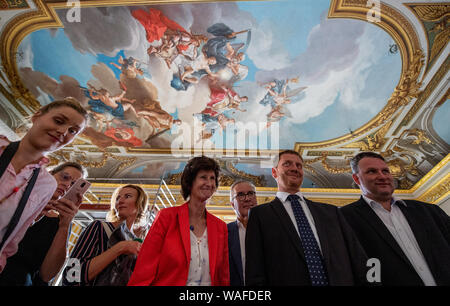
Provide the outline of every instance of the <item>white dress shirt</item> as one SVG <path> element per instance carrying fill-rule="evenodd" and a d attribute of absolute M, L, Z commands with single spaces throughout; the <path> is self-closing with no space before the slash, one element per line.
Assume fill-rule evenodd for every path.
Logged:
<path fill-rule="evenodd" d="M 296 194 L 300 197 L 299 201 L 308 221 L 309 224 L 312 230 L 319 247 L 319 248 L 322 253 L 320 241 L 316 230 L 314 220 L 308 207 L 301 192 L 297 192 Z M 282 192 L 278 191 L 276 194 L 276 196 L 282 203 L 287 212 L 290 217 L 293 224 L 300 238 L 301 238 L 300 235 L 294 213 L 293 212 L 290 201 L 288 200 L 287 199 L 290 194 L 286 192 Z"/>
<path fill-rule="evenodd" d="M 240 243 L 241 257 L 244 283 L 245 283 L 245 241 L 246 229 L 242 223 L 238 220 L 237 219 L 237 224 L 239 232 L 239 239 Z"/>
<path fill-rule="evenodd" d="M 399 205 L 407 206 L 407 204 L 403 201 L 394 197 L 391 201 L 391 211 L 385 210 L 381 204 L 364 196 L 363 197 L 364 199 L 385 225 L 404 253 L 426 286 L 436 286 L 436 283 L 415 237 L 408 222 L 400 209 Z"/>

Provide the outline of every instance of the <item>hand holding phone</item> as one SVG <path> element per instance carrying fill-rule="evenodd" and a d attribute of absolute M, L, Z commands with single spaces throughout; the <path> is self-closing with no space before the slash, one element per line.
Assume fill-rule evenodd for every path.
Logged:
<path fill-rule="evenodd" d="M 82 178 L 79 178 L 75 183 L 67 192 L 67 193 L 62 197 L 69 200 L 73 202 L 74 203 L 78 203 L 78 194 L 82 195 L 81 196 L 81 198 L 84 194 L 89 188 L 91 184 L 86 180 Z"/>

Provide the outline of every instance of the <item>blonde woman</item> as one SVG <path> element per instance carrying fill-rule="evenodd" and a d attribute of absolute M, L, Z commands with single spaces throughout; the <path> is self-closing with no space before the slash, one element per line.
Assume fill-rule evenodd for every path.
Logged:
<path fill-rule="evenodd" d="M 96 279 L 102 271 L 106 269 L 118 256 L 125 254 L 132 254 L 137 256 L 141 247 L 141 242 L 128 240 L 118 242 L 108 249 L 108 242 L 110 234 L 116 228 L 125 222 L 128 229 L 132 231 L 133 224 L 138 223 L 144 218 L 147 205 L 147 196 L 144 190 L 140 187 L 136 185 L 126 185 L 117 188 L 114 192 L 111 198 L 111 208 L 107 216 L 107 222 L 102 222 L 97 220 L 91 223 L 83 232 L 77 242 L 70 257 L 79 259 L 81 268 L 81 273 L 80 282 L 68 282 L 67 277 L 64 277 L 63 285 L 69 285 L 90 286 L 95 285 Z"/>
<path fill-rule="evenodd" d="M 45 169 L 49 161 L 46 155 L 59 149 L 72 142 L 75 138 L 87 126 L 88 112 L 73 97 L 62 100 L 54 101 L 44 106 L 31 116 L 32 126 L 19 142 L 11 142 L 4 136 L 0 135 L 0 247 L 0 274 L 6 264 L 7 259 L 17 252 L 19 244 L 29 227 L 51 199 L 57 187 L 56 179 Z"/>

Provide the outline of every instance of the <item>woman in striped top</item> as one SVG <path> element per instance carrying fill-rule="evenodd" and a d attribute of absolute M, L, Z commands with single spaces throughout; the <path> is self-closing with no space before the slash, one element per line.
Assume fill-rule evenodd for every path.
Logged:
<path fill-rule="evenodd" d="M 132 225 L 141 221 L 145 215 L 147 203 L 147 196 L 144 190 L 140 187 L 136 185 L 125 185 L 116 189 L 111 198 L 111 208 L 106 218 L 108 222 L 104 222 L 97 220 L 92 222 L 83 232 L 79 238 L 72 252 L 71 257 L 79 260 L 81 270 L 79 281 L 70 275 L 72 267 L 67 267 L 64 272 L 63 285 L 68 286 L 93 286 L 101 272 L 105 270 L 118 257 L 123 254 L 132 254 L 137 256 L 141 247 L 141 243 L 137 241 L 126 240 L 118 242 L 108 249 L 108 242 L 111 232 L 125 221 L 129 230 L 132 231 Z"/>

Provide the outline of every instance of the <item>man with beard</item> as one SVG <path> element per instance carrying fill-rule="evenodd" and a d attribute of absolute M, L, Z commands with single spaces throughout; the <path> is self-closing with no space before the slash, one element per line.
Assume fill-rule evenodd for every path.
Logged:
<path fill-rule="evenodd" d="M 246 236 L 246 275 L 246 286 L 324 286 L 357 285 L 365 284 L 367 258 L 355 235 L 336 206 L 327 204 L 310 201 L 303 196 L 300 189 L 303 179 L 303 160 L 298 152 L 290 150 L 279 153 L 278 162 L 272 170 L 272 175 L 277 182 L 278 191 L 274 200 L 268 203 L 257 206 L 250 210 Z"/>

